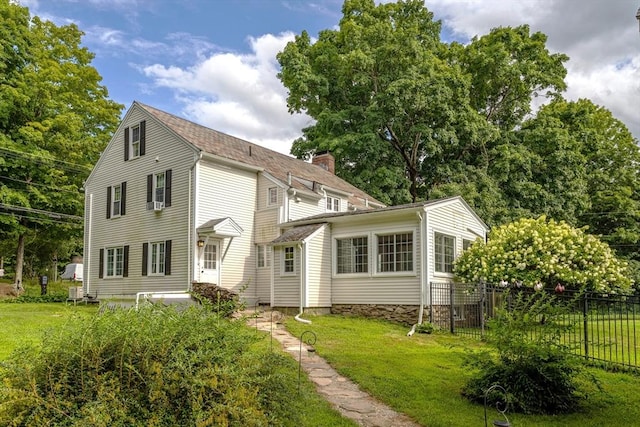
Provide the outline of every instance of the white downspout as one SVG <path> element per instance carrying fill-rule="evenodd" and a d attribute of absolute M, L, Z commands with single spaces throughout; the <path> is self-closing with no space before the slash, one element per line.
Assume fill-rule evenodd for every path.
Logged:
<path fill-rule="evenodd" d="M 423 316 L 425 301 L 425 268 L 428 268 L 426 252 L 427 244 L 425 240 L 425 226 L 427 213 L 425 211 L 425 219 L 418 210 L 416 213 L 420 221 L 420 252 L 421 256 L 420 275 L 420 299 L 419 316 L 417 324 L 414 324 L 411 329 L 407 334 L 407 336 L 412 336 L 415 332 L 416 326 L 423 324 Z"/>
<path fill-rule="evenodd" d="M 89 295 L 90 283 L 90 275 L 85 273 L 90 272 L 91 268 L 91 254 L 92 219 L 93 197 L 93 192 L 89 196 L 89 208 L 87 230 L 87 247 L 85 250 L 84 256 L 86 259 L 86 268 L 83 266 L 83 275 L 85 279 L 86 290 L 85 291 L 85 295 Z M 97 300 L 97 294 L 96 297 Z"/>
<path fill-rule="evenodd" d="M 193 251 L 192 245 L 193 241 L 194 230 L 192 230 L 192 205 L 195 203 L 196 199 L 193 194 L 194 185 L 193 180 L 194 182 L 195 167 L 202 158 L 202 153 L 201 151 L 194 161 L 194 162 L 189 171 L 189 182 L 188 215 L 188 260 L 190 260 L 190 264 L 188 272 L 188 279 L 187 288 L 190 292 L 192 288 L 192 284 L 194 277 L 193 273 L 195 265 L 195 260 L 192 255 Z"/>
<path fill-rule="evenodd" d="M 300 270 L 300 306 L 299 313 L 293 318 L 297 321 L 307 324 L 311 324 L 311 321 L 300 317 L 304 312 L 304 287 L 306 275 L 307 268 L 306 267 L 306 257 L 305 255 L 306 245 L 304 241 L 298 245 L 301 255 Z"/>

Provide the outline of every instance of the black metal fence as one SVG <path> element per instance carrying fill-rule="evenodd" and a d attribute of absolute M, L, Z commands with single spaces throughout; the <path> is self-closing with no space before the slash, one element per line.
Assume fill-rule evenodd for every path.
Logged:
<path fill-rule="evenodd" d="M 640 298 L 636 296 L 602 295 L 592 293 L 556 292 L 552 289 L 544 290 L 553 294 L 557 305 L 562 307 L 561 321 L 568 326 L 562 332 L 561 341 L 571 351 L 593 361 L 603 362 L 636 369 L 640 368 L 639 340 L 640 324 Z M 429 316 L 432 324 L 451 333 L 481 338 L 492 331 L 487 326 L 487 320 L 491 319 L 500 307 L 508 308 L 516 292 L 506 287 L 484 285 L 470 285 L 454 283 L 431 283 Z M 518 292 L 533 293 L 529 288 L 515 288 Z M 536 333 L 535 329 L 531 329 L 532 334 Z"/>

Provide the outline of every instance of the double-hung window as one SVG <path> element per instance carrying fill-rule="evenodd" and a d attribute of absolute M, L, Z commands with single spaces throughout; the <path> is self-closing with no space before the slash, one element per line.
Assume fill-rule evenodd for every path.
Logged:
<path fill-rule="evenodd" d="M 150 273 L 154 275 L 165 275 L 165 242 L 163 241 L 161 242 L 156 242 L 150 243 L 151 250 L 150 265 Z"/>
<path fill-rule="evenodd" d="M 295 247 L 291 246 L 285 246 L 283 249 L 283 259 L 282 272 L 285 274 L 295 274 Z"/>
<path fill-rule="evenodd" d="M 168 170 L 147 175 L 147 209 L 152 210 L 156 210 L 171 206 L 171 192 L 172 170 L 168 168 Z"/>
<path fill-rule="evenodd" d="M 145 120 L 139 123 L 131 126 L 124 129 L 124 160 L 127 161 L 145 155 L 145 135 L 146 131 Z"/>
<path fill-rule="evenodd" d="M 413 261 L 414 257 L 413 250 L 413 231 L 406 233 L 402 233 L 379 235 L 377 237 L 377 273 L 398 272 L 409 272 L 413 271 Z"/>
<path fill-rule="evenodd" d="M 269 250 L 268 246 L 264 245 L 257 245 L 257 267 L 260 268 L 265 268 L 270 266 Z"/>
<path fill-rule="evenodd" d="M 107 219 L 120 216 L 125 215 L 126 189 L 126 182 L 122 182 L 121 184 L 107 187 L 107 206 L 106 215 Z"/>
<path fill-rule="evenodd" d="M 368 273 L 368 237 L 364 236 L 362 237 L 353 237 L 336 239 L 336 273 L 341 274 Z"/>
<path fill-rule="evenodd" d="M 273 206 L 277 205 L 278 201 L 278 194 L 277 187 L 271 187 L 268 189 L 267 198 L 267 205 L 269 206 Z"/>
<path fill-rule="evenodd" d="M 121 191 L 122 189 L 121 185 L 117 185 L 112 187 L 112 198 L 111 202 L 112 204 L 111 209 L 112 207 L 111 216 L 113 217 L 121 215 L 121 209 L 122 195 Z"/>
<path fill-rule="evenodd" d="M 105 265 L 106 269 L 106 277 L 122 277 L 124 269 L 124 247 L 115 247 L 113 248 L 106 248 L 106 261 Z"/>
<path fill-rule="evenodd" d="M 453 266 L 455 255 L 455 237 L 441 233 L 436 232 L 434 236 L 435 243 L 434 247 L 435 267 L 435 271 L 441 273 L 453 273 Z"/>
<path fill-rule="evenodd" d="M 335 197 L 327 196 L 326 199 L 326 211 L 329 212 L 339 212 L 340 210 L 340 199 Z"/>

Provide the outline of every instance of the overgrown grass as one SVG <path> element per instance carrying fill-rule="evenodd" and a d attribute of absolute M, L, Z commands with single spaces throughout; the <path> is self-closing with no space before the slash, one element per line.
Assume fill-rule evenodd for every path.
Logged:
<path fill-rule="evenodd" d="M 432 427 L 447 426 L 484 425 L 483 406 L 468 402 L 460 393 L 463 384 L 471 377 L 471 373 L 463 365 L 466 351 L 482 348 L 482 344 L 477 340 L 464 338 L 442 333 L 405 336 L 409 328 L 387 322 L 368 319 L 336 316 L 314 316 L 312 325 L 304 325 L 292 319 L 286 321 L 286 327 L 298 337 L 304 330 L 313 330 L 317 336 L 316 348 L 319 355 L 329 361 L 337 371 L 358 383 L 362 388 L 397 410 L 407 414 L 423 425 Z M 592 385 L 583 384 L 591 393 L 587 402 L 580 412 L 559 416 L 531 416 L 509 414 L 513 425 L 540 427 L 635 425 L 640 419 L 640 397 L 637 392 L 640 382 L 640 378 L 630 374 L 614 373 L 593 369 L 593 373 L 598 379 L 605 392 L 599 393 Z"/>
<path fill-rule="evenodd" d="M 19 323 L 23 326 L 3 335 L 2 350 L 16 349 L 0 366 L 0 376 L 4 381 L 0 388 L 0 424 L 25 425 L 203 425 L 355 426 L 351 421 L 343 419 L 326 401 L 316 394 L 313 384 L 305 379 L 298 395 L 296 362 L 277 348 L 271 353 L 267 336 L 248 327 L 241 321 L 233 323 L 197 308 L 178 312 L 171 309 L 109 310 L 97 315 L 94 307 L 53 304 L 2 304 L 11 310 L 1 310 L 3 323 Z M 11 335 L 21 335 L 23 339 L 6 339 Z M 47 332 L 40 342 L 44 328 Z"/>

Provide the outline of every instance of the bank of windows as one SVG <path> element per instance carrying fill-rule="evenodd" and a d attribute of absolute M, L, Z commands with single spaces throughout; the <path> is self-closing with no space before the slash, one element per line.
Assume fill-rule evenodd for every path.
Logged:
<path fill-rule="evenodd" d="M 283 274 L 295 274 L 295 247 L 291 246 L 285 246 L 283 249 L 283 253 L 282 270 Z"/>
<path fill-rule="evenodd" d="M 330 196 L 326 196 L 326 211 L 329 212 L 339 212 L 340 210 L 340 199 L 335 197 Z"/>
<path fill-rule="evenodd" d="M 376 251 L 375 255 L 377 262 L 375 263 L 376 273 L 406 273 L 414 271 L 414 232 L 403 232 L 399 233 L 379 234 L 374 235 Z M 336 274 L 348 274 L 369 273 L 369 236 L 355 236 L 336 239 Z"/>
<path fill-rule="evenodd" d="M 455 237 L 441 233 L 436 232 L 434 235 L 434 245 L 435 271 L 439 273 L 453 273 L 453 266 L 455 258 Z"/>
<path fill-rule="evenodd" d="M 270 267 L 270 254 L 269 247 L 265 245 L 257 245 L 257 267 L 259 268 L 263 268 Z"/>

